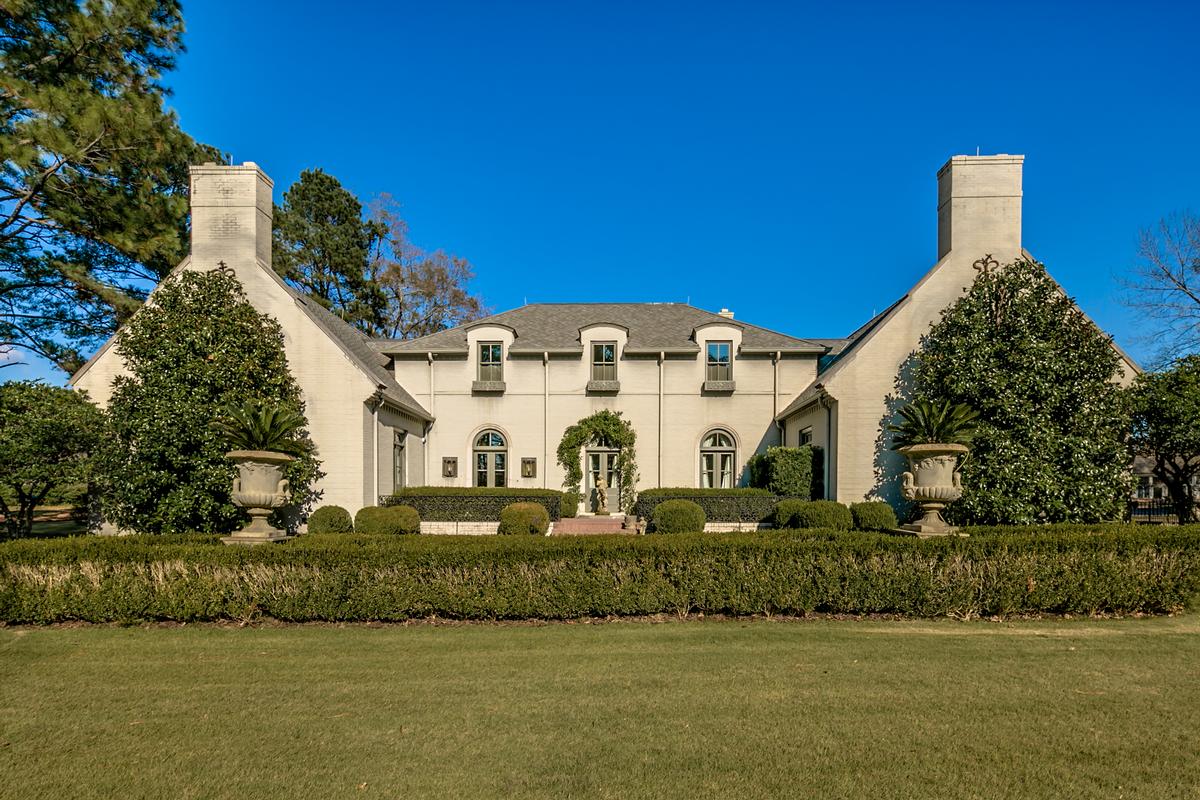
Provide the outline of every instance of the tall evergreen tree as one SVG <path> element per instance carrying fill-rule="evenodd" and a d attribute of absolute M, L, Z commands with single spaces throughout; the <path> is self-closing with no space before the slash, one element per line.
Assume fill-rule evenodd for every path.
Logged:
<path fill-rule="evenodd" d="M 274 210 L 273 268 L 290 283 L 365 332 L 372 333 L 381 317 L 385 300 L 370 278 L 368 266 L 372 244 L 382 234 L 378 226 L 363 219 L 362 204 L 337 179 L 319 169 L 303 171 L 298 180 L 284 194 L 282 204 Z"/>
<path fill-rule="evenodd" d="M 969 292 L 946 311 L 921 342 L 914 369 L 914 396 L 968 404 L 980 413 L 979 426 L 963 471 L 964 497 L 949 507 L 949 516 L 959 523 L 1025 524 L 1040 521 L 1097 521 L 1121 517 L 1128 494 L 1128 451 L 1124 441 L 1130 425 L 1124 395 L 1114 381 L 1120 373 L 1120 360 L 1108 337 L 1089 321 L 1038 263 L 1021 260 L 1008 265 L 984 265 Z"/>
<path fill-rule="evenodd" d="M 160 81 L 182 49 L 183 24 L 178 0 L 8 0 L 0 5 L 0 347 L 15 346 L 43 355 L 68 372 L 81 365 L 81 353 L 109 335 L 137 309 L 147 290 L 180 261 L 186 250 L 187 164 L 220 157 L 217 151 L 197 144 L 179 129 L 175 115 L 162 105 L 169 92 Z"/>
<path fill-rule="evenodd" d="M 231 503 L 230 494 L 235 469 L 227 457 L 223 437 L 210 425 L 228 406 L 263 400 L 303 414 L 299 389 L 287 365 L 281 328 L 275 320 L 259 313 L 246 299 L 237 280 L 217 270 L 209 273 L 182 272 L 159 287 L 152 300 L 120 331 L 116 345 L 131 374 L 117 378 L 107 412 L 107 434 L 95 457 L 102 511 L 109 522 L 140 532 L 159 533 L 195 531 L 222 533 L 236 529 L 244 520 L 243 511 Z M 320 475 L 316 454 L 310 449 L 287 469 L 294 504 L 304 509 L 315 499 L 310 486 Z M 298 438 L 309 441 L 303 430 Z"/>

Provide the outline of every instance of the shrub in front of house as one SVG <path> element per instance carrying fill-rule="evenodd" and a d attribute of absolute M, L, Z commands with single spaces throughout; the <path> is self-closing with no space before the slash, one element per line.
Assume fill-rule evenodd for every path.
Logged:
<path fill-rule="evenodd" d="M 698 504 L 690 500 L 682 499 L 672 499 L 659 503 L 655 508 L 653 514 L 653 530 L 658 533 L 669 534 L 703 532 L 706 522 L 706 515 L 704 509 Z"/>
<path fill-rule="evenodd" d="M 865 531 L 886 531 L 898 528 L 898 522 L 895 512 L 888 503 L 881 501 L 851 503 L 850 508 L 854 529 Z"/>
<path fill-rule="evenodd" d="M 641 491 L 634 506 L 634 515 L 652 521 L 657 506 L 669 500 L 680 499 L 689 500 L 702 508 L 708 521 L 721 522 L 750 522 L 754 523 L 769 522 L 773 519 L 774 508 L 779 499 L 767 489 L 757 488 L 708 489 L 683 487 L 648 489 Z"/>
<path fill-rule="evenodd" d="M 544 536 L 549 529 L 550 519 L 545 507 L 538 503 L 524 502 L 509 504 L 500 513 L 500 523 L 497 533 L 504 535 L 531 535 Z"/>
<path fill-rule="evenodd" d="M 353 519 L 350 514 L 345 508 L 334 505 L 326 505 L 316 509 L 308 518 L 308 534 L 351 533 L 354 529 Z"/>
<path fill-rule="evenodd" d="M 770 447 L 764 452 L 752 456 L 747 465 L 750 486 L 765 489 L 778 496 L 790 497 L 807 500 L 812 497 L 815 456 L 813 446 L 805 445 L 796 448 L 776 446 Z"/>
<path fill-rule="evenodd" d="M 776 528 L 809 529 L 850 530 L 853 526 L 853 518 L 848 507 L 838 502 L 827 500 L 806 501 L 786 500 L 780 502 L 776 508 L 775 523 Z"/>
<path fill-rule="evenodd" d="M 397 505 L 384 507 L 365 507 L 356 514 L 354 521 L 354 531 L 361 534 L 382 534 L 395 535 L 420 533 L 421 516 L 412 506 Z"/>
<path fill-rule="evenodd" d="M 1200 527 L 1105 526 L 1039 527 L 966 538 L 921 539 L 862 532 L 822 531 L 622 537 L 308 535 L 271 548 L 226 548 L 216 536 L 183 535 L 31 539 L 0 543 L 0 623 L 42 624 L 80 620 L 96 623 L 270 618 L 288 621 L 397 621 L 434 616 L 455 619 L 552 619 L 694 613 L 742 615 L 828 613 L 971 617 L 999 615 L 1172 613 L 1200 598 Z"/>
<path fill-rule="evenodd" d="M 578 510 L 581 500 L 580 493 L 572 491 L 563 491 L 560 509 L 560 518 L 574 518 L 578 515 Z"/>
<path fill-rule="evenodd" d="M 501 511 L 508 505 L 519 502 L 530 502 L 542 505 L 552 521 L 560 518 L 563 493 L 557 490 L 496 487 L 407 487 L 398 490 L 392 495 L 379 498 L 379 506 L 406 505 L 414 507 L 424 521 L 477 522 L 494 522 L 499 520 Z"/>

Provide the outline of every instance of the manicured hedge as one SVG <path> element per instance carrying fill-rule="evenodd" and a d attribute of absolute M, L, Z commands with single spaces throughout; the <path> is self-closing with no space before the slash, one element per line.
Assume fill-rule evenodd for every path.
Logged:
<path fill-rule="evenodd" d="M 546 535 L 551 521 L 545 507 L 537 503 L 520 502 L 512 504 L 504 508 L 501 512 L 500 522 L 497 533 L 503 535 Z"/>
<path fill-rule="evenodd" d="M 898 528 L 898 522 L 895 512 L 888 503 L 881 501 L 851 503 L 850 508 L 854 529 L 868 531 L 889 531 Z"/>
<path fill-rule="evenodd" d="M 695 502 L 685 499 L 672 499 L 664 501 L 656 506 L 653 513 L 653 523 L 652 530 L 657 533 L 670 534 L 703 532 L 706 521 L 706 516 L 703 508 Z"/>
<path fill-rule="evenodd" d="M 766 451 L 752 456 L 747 465 L 751 486 L 767 489 L 773 494 L 807 500 L 813 496 L 813 478 L 816 466 L 814 450 L 809 444 L 794 448 L 777 446 L 768 447 Z"/>
<path fill-rule="evenodd" d="M 784 500 L 779 503 L 775 512 L 774 521 L 777 528 L 849 530 L 853 527 L 853 518 L 848 507 L 835 501 L 825 500 L 808 501 Z"/>
<path fill-rule="evenodd" d="M 551 520 L 559 519 L 563 492 L 543 489 L 450 487 L 408 487 L 397 491 L 394 495 L 380 497 L 379 506 L 403 504 L 413 506 L 425 521 L 498 521 L 502 510 L 510 504 L 520 502 L 531 502 L 540 504 L 545 508 Z"/>
<path fill-rule="evenodd" d="M 269 617 L 292 621 L 401 620 L 434 616 L 465 619 L 554 619 L 695 612 L 738 614 L 872 613 L 965 617 L 1038 613 L 1167 613 L 1183 608 L 1200 596 L 1200 526 L 1144 529 L 1129 527 L 1102 533 L 1021 533 L 924 540 L 868 533 L 803 532 L 625 537 L 389 537 L 352 535 L 304 536 L 283 545 L 253 548 L 224 548 L 215 537 L 85 537 L 0 543 L 0 620 L 8 623 L 184 621 Z"/>
<path fill-rule="evenodd" d="M 561 518 L 574 518 L 578 515 L 578 510 L 581 500 L 580 492 L 566 491 L 562 493 L 562 499 L 560 509 L 560 514 Z"/>
<path fill-rule="evenodd" d="M 353 520 L 347 509 L 334 505 L 320 506 L 309 516 L 307 524 L 309 533 L 316 534 L 339 533 L 349 533 L 353 531 Z"/>
<path fill-rule="evenodd" d="M 689 500 L 703 508 L 707 521 L 720 522 L 771 522 L 774 514 L 774 508 L 779 499 L 768 490 L 751 488 L 717 489 L 685 488 L 657 488 L 641 491 L 633 509 L 636 516 L 649 520 L 653 520 L 655 507 L 665 501 L 675 499 Z"/>
<path fill-rule="evenodd" d="M 421 518 L 415 508 L 405 505 L 382 507 L 365 507 L 359 510 L 355 517 L 354 524 L 355 531 L 360 534 L 381 534 L 396 535 L 420 533 Z"/>

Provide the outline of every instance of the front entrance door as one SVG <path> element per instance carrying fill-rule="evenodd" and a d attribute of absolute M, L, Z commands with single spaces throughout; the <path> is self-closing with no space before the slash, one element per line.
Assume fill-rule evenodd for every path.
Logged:
<path fill-rule="evenodd" d="M 587 474 L 588 508 L 594 512 L 599 511 L 597 487 L 603 485 L 607 487 L 607 511 L 614 513 L 620 511 L 620 477 L 617 467 L 618 452 L 609 450 L 600 451 L 590 450 L 587 453 L 588 467 Z"/>

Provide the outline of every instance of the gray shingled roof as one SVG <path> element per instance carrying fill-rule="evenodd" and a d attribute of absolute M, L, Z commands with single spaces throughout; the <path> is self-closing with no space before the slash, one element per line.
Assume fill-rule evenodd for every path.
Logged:
<path fill-rule="evenodd" d="M 503 325 L 515 330 L 516 338 L 510 352 L 518 353 L 563 352 L 583 352 L 578 330 L 588 325 L 609 324 L 624 327 L 629 331 L 626 353 L 698 352 L 699 348 L 692 336 L 695 327 L 716 323 L 736 326 L 743 331 L 741 348 L 743 352 L 772 352 L 777 351 L 825 354 L 829 348 L 823 343 L 789 336 L 684 304 L 662 303 L 563 303 L 559 304 L 531 304 L 486 318 L 471 324 L 450 329 L 412 340 L 374 340 L 373 345 L 382 352 L 392 354 L 439 352 L 466 352 L 468 329 L 483 324 Z"/>

